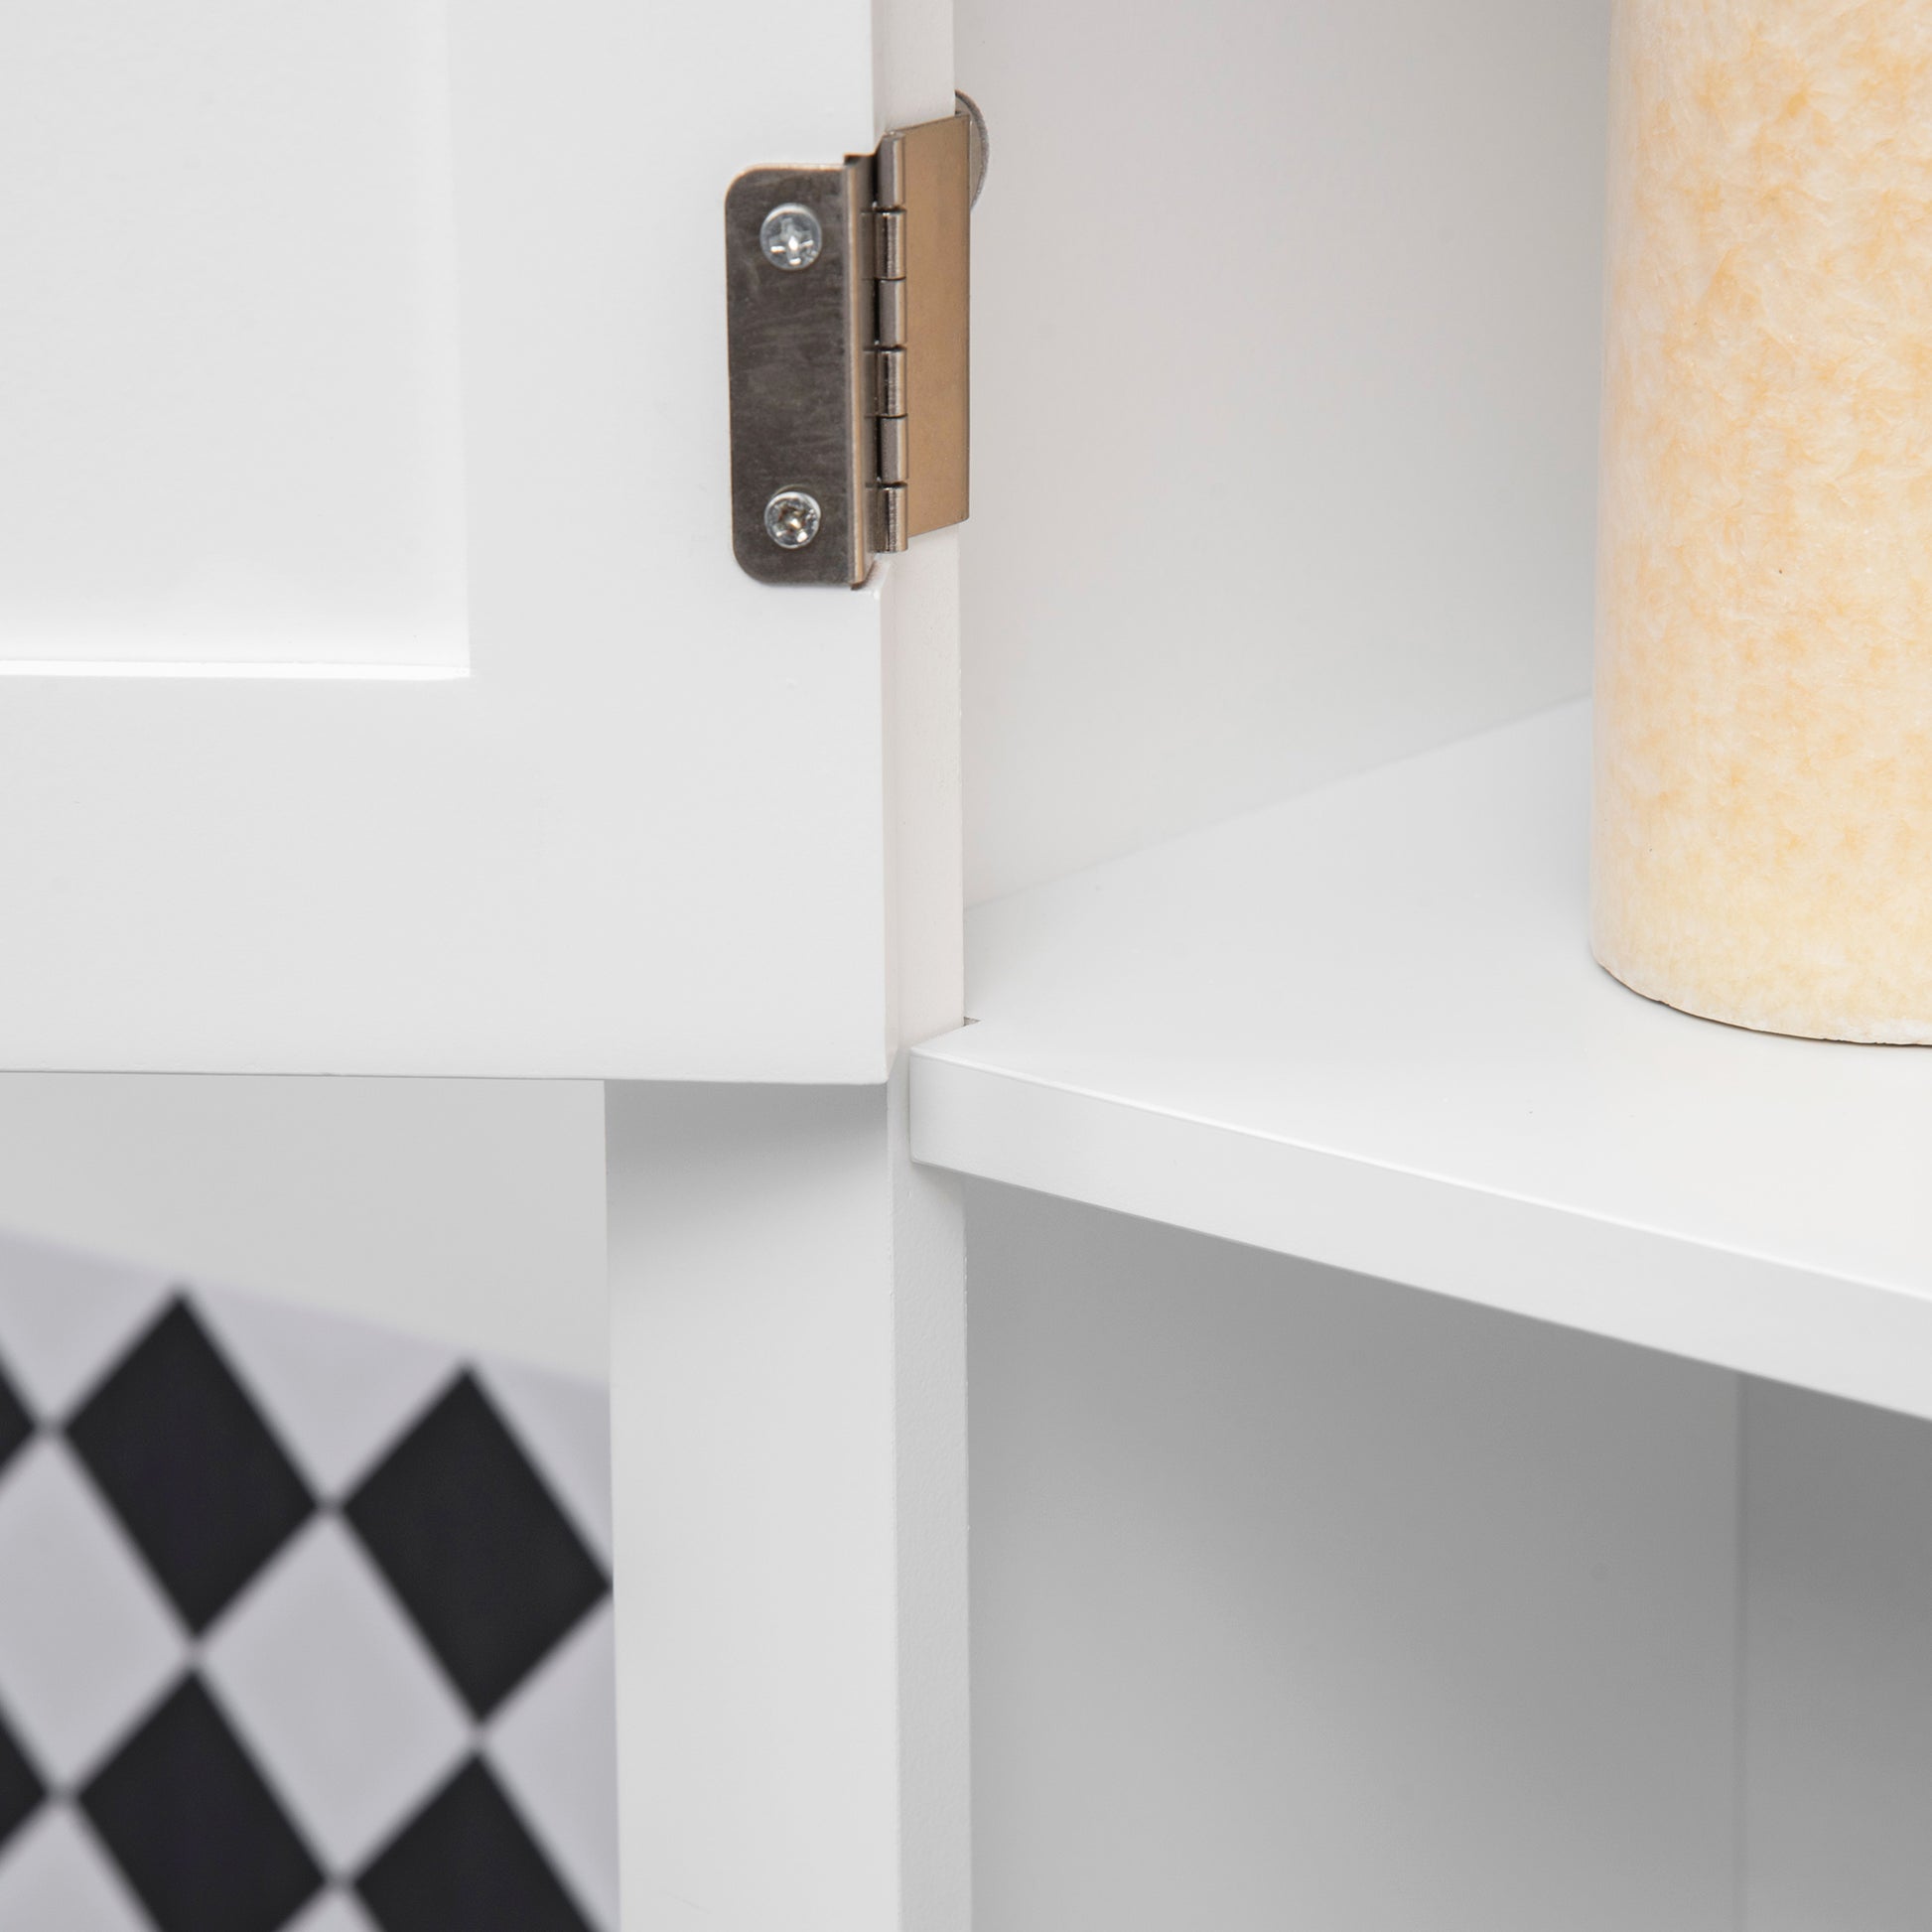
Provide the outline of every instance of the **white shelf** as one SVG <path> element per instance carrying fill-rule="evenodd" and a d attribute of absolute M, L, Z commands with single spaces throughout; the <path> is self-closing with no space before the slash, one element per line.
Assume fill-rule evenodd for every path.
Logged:
<path fill-rule="evenodd" d="M 1586 936 L 1588 711 L 1571 706 L 980 908 L 969 927 L 972 1026 L 921 1047 L 913 1059 L 913 1153 L 927 1162 L 1900 1410 L 1932 1417 L 1932 1050 L 1843 1046 L 1757 1035 L 1695 1020 L 1632 996 L 1593 965 Z"/>

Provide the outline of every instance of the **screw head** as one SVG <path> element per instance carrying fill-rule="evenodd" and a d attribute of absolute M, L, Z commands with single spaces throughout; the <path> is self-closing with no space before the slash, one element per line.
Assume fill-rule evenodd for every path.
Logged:
<path fill-rule="evenodd" d="M 770 540 L 781 549 L 795 550 L 808 546 L 818 534 L 822 518 L 820 503 L 810 494 L 799 489 L 780 489 L 769 498 L 763 513 L 763 525 Z"/>
<path fill-rule="evenodd" d="M 800 205 L 788 204 L 772 208 L 764 218 L 759 231 L 759 246 L 766 260 L 781 270 L 797 271 L 809 268 L 820 256 L 823 239 L 820 222 L 810 209 Z"/>

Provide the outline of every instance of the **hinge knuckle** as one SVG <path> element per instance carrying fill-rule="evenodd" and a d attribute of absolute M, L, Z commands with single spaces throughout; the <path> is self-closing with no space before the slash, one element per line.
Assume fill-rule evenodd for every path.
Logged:
<path fill-rule="evenodd" d="M 874 493 L 874 549 L 879 554 L 891 554 L 904 551 L 909 543 L 905 511 L 905 491 L 901 485 L 881 485 Z"/>
<path fill-rule="evenodd" d="M 906 215 L 903 209 L 883 209 L 876 212 L 873 219 L 875 273 L 880 280 L 898 280 L 905 275 L 905 237 Z"/>
<path fill-rule="evenodd" d="M 891 209 L 904 207 L 903 166 L 904 156 L 904 136 L 898 133 L 890 133 L 882 140 L 875 156 L 875 203 L 880 208 Z"/>
<path fill-rule="evenodd" d="M 905 350 L 898 347 L 883 347 L 876 351 L 875 359 L 877 372 L 876 397 L 877 414 L 883 417 L 903 417 L 906 412 Z"/>
<path fill-rule="evenodd" d="M 908 481 L 909 457 L 908 423 L 901 417 L 881 418 L 878 427 L 878 474 L 883 483 L 902 484 Z"/>

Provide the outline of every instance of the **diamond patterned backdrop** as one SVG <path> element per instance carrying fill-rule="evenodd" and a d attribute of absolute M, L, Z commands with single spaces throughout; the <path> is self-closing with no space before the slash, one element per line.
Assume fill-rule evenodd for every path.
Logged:
<path fill-rule="evenodd" d="M 617 1932 L 614 1666 L 609 1597 L 608 1415 L 602 1390 L 513 1364 L 467 1360 L 414 1338 L 0 1237 L 0 1927 L 65 1932 Z"/>

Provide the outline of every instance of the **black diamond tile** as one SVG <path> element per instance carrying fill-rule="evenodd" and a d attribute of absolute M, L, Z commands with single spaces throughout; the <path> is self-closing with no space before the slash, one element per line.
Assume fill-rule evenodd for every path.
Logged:
<path fill-rule="evenodd" d="M 193 1630 L 203 1631 L 312 1511 L 313 1504 L 304 1482 L 186 1304 L 178 1300 L 118 1364 L 68 1426 L 67 1434 Z"/>
<path fill-rule="evenodd" d="M 603 1573 L 473 1378 L 462 1375 L 344 1506 L 345 1513 L 476 1715 L 486 1716 L 607 1589 Z"/>
<path fill-rule="evenodd" d="M 322 1873 L 198 1678 L 190 1676 L 180 1685 L 80 1793 L 81 1807 L 162 1932 L 276 1932 L 322 1884 Z"/>
<path fill-rule="evenodd" d="M 473 1758 L 372 1863 L 357 1882 L 357 1889 L 382 1932 L 590 1932 L 590 1927 L 484 1765 Z"/>
<path fill-rule="evenodd" d="M 34 1433 L 34 1425 L 32 1418 L 5 1372 L 4 1365 L 0 1365 L 0 1467 L 4 1467 L 14 1453 Z"/>
<path fill-rule="evenodd" d="M 45 1788 L 21 1746 L 0 1717 L 0 1848 L 37 1808 L 45 1795 Z"/>

